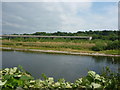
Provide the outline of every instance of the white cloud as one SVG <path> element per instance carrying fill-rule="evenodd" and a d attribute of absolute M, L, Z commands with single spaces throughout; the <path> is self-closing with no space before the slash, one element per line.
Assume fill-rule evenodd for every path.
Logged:
<path fill-rule="evenodd" d="M 94 13 L 92 10 L 93 3 L 91 2 L 83 2 L 79 3 L 73 2 L 65 3 L 61 2 L 57 3 L 46 3 L 40 2 L 42 3 L 3 3 L 3 21 L 7 23 L 4 23 L 3 31 L 5 32 L 22 33 L 27 32 L 25 33 L 30 33 L 38 31 L 53 32 L 60 30 L 61 31 L 75 32 L 78 30 L 100 29 L 117 29 L 117 18 L 116 14 L 117 14 L 116 6 L 110 5 L 112 6 L 99 7 L 104 11 L 104 15 L 103 13 L 96 13 L 97 9 Z"/>
<path fill-rule="evenodd" d="M 51 12 L 55 12 L 60 14 L 55 14 L 59 16 L 57 17 L 60 17 L 61 23 L 60 27 L 59 25 L 60 30 L 67 31 L 72 31 L 72 32 L 76 30 L 80 29 L 81 26 L 85 24 L 85 20 L 81 17 L 78 17 L 77 14 L 79 12 L 83 13 L 83 12 L 87 11 L 85 12 L 89 11 L 92 5 L 93 4 L 89 2 L 85 3 L 79 3 L 73 2 L 69 3 L 58 3 L 51 6 L 48 5 L 48 7 L 46 7 L 47 10 Z"/>

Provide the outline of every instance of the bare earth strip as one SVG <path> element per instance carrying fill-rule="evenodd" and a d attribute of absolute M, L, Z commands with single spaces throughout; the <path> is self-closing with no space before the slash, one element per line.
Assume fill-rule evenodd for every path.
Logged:
<path fill-rule="evenodd" d="M 79 53 L 75 52 L 63 51 L 47 50 L 43 50 L 33 49 L 22 49 L 16 48 L 4 47 L 0 47 L 1 49 L 8 50 L 21 51 L 27 51 L 38 52 L 51 53 L 65 54 L 76 55 L 82 55 L 95 56 L 118 56 L 116 57 L 120 56 L 120 55 L 115 55 L 107 54 L 93 53 Z"/>

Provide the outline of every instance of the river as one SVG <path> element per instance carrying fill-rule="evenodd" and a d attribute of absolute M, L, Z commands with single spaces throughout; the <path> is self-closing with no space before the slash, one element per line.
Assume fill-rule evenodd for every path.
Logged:
<path fill-rule="evenodd" d="M 57 80 L 60 78 L 64 78 L 68 81 L 69 81 L 73 82 L 74 80 L 84 76 L 87 75 L 88 70 L 93 70 L 97 72 L 98 73 L 100 73 L 103 68 L 104 67 L 109 66 L 112 71 L 118 72 L 119 64 L 120 66 L 120 57 L 115 57 L 97 56 L 84 56 L 66 55 L 54 54 L 36 53 L 27 52 L 11 51 L 2 51 L 2 68 L 7 68 L 14 67 L 20 65 L 26 70 L 32 74 L 35 78 L 40 78 L 42 73 L 45 73 L 47 76 L 52 77 L 54 77 L 56 81 Z"/>

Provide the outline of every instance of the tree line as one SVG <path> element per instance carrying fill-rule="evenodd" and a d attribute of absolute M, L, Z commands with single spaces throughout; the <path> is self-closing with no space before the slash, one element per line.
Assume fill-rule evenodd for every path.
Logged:
<path fill-rule="evenodd" d="M 37 32 L 30 34 L 25 33 L 23 34 L 19 34 L 22 35 L 34 35 L 49 36 L 92 36 L 94 40 L 95 39 L 110 40 L 114 41 L 115 40 L 120 40 L 120 36 L 119 38 L 120 34 L 120 31 L 112 30 L 114 31 L 111 30 L 107 31 L 109 30 L 98 31 L 94 31 L 91 30 L 87 31 L 79 31 L 74 33 L 70 32 L 62 32 L 58 31 L 53 33 L 41 32 Z M 19 35 L 17 34 L 11 34 L 14 35 Z"/>

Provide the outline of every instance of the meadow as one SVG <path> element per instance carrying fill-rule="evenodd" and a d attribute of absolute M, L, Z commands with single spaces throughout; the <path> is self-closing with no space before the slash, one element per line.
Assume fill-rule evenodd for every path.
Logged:
<path fill-rule="evenodd" d="M 2 42 L 2 46 L 5 47 L 9 47 L 30 49 L 34 49 L 49 50 L 65 51 L 77 52 L 90 53 L 97 53 L 95 52 L 99 53 L 110 54 L 118 55 L 119 53 L 119 51 L 120 45 L 118 40 L 113 41 L 109 40 L 102 40 L 98 39 L 92 40 L 79 40 L 73 39 L 75 40 L 66 39 L 58 38 L 54 39 L 46 38 L 48 39 L 43 38 L 39 39 L 35 38 L 14 38 L 9 40 L 7 39 L 3 39 Z"/>

